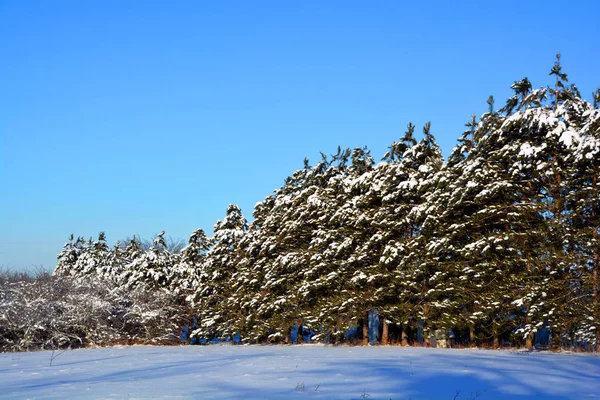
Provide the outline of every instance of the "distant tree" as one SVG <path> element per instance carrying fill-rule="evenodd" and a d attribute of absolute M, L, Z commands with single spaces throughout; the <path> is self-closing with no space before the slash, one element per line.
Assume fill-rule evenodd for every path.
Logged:
<path fill-rule="evenodd" d="M 84 240 L 79 236 L 75 242 L 74 240 L 74 236 L 75 235 L 71 234 L 68 242 L 64 245 L 62 250 L 57 256 L 57 265 L 55 270 L 55 274 L 62 275 L 70 275 L 75 274 L 75 265 L 83 250 Z"/>
<path fill-rule="evenodd" d="M 165 249 L 169 251 L 172 254 L 178 254 L 186 247 L 186 243 L 184 239 L 180 238 L 174 238 L 170 236 L 164 239 L 164 243 Z M 153 245 L 153 239 L 142 238 L 138 235 L 134 235 L 133 238 L 128 236 L 118 242 L 121 243 L 121 248 L 124 249 L 127 245 L 134 238 L 138 241 L 140 248 L 144 251 L 149 250 Z"/>
<path fill-rule="evenodd" d="M 176 279 L 176 270 L 172 267 L 179 262 L 179 256 L 169 252 L 164 237 L 165 232 L 163 231 L 156 236 L 157 237 L 153 240 L 153 244 L 148 251 L 142 253 L 140 257 L 134 258 L 126 267 L 128 274 L 127 286 L 133 288 L 139 285 L 144 285 L 150 287 L 169 288 Z"/>

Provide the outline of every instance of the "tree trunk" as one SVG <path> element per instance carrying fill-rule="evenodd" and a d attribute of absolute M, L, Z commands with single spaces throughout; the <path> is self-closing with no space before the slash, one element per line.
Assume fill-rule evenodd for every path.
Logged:
<path fill-rule="evenodd" d="M 529 333 L 526 338 L 526 348 L 529 350 L 533 350 L 533 345 L 534 333 Z"/>
<path fill-rule="evenodd" d="M 557 326 L 556 328 L 553 327 L 551 331 L 551 345 L 552 351 L 560 351 L 561 347 L 560 343 L 561 335 Z"/>
<path fill-rule="evenodd" d="M 430 331 L 428 321 L 427 321 L 429 309 L 429 304 L 427 301 L 423 306 L 423 316 L 422 327 L 424 342 L 425 347 L 431 347 L 430 335 Z M 427 285 L 425 285 L 425 290 L 427 289 Z"/>
<path fill-rule="evenodd" d="M 533 333 L 529 333 L 526 337 L 526 341 L 525 345 L 528 350 L 533 350 L 533 339 L 534 335 Z M 531 316 L 529 315 L 530 311 L 530 305 L 527 305 L 526 308 L 525 321 L 528 326 L 531 326 L 531 322 L 532 320 Z M 528 272 L 532 273 L 531 272 L 533 269 L 532 263 L 528 261 L 527 268 Z M 526 256 L 527 260 L 530 260 L 531 256 L 527 251 Z"/>
<path fill-rule="evenodd" d="M 592 290 L 593 302 L 594 318 L 596 325 L 596 347 L 595 351 L 600 353 L 600 327 L 597 325 L 600 320 L 599 289 L 598 270 L 600 266 L 600 257 L 598 253 L 599 249 L 595 249 L 593 260 L 592 281 Z M 596 237 L 597 235 L 598 228 L 595 228 L 594 236 Z"/>
<path fill-rule="evenodd" d="M 533 331 L 526 336 L 526 340 L 525 345 L 528 351 L 529 350 L 533 350 L 533 345 L 534 335 Z M 526 321 L 527 325 L 531 326 L 531 316 L 529 315 L 530 307 L 531 306 L 527 305 L 526 310 Z"/>
<path fill-rule="evenodd" d="M 497 327 L 494 326 L 492 329 L 493 339 L 492 348 L 495 349 L 499 349 L 499 337 L 497 331 Z"/>
<path fill-rule="evenodd" d="M 470 326 L 469 329 L 469 345 L 472 349 L 473 348 L 477 346 L 476 341 L 475 330 L 474 326 Z"/>
<path fill-rule="evenodd" d="M 599 293 L 600 289 L 599 284 L 599 280 L 600 256 L 599 254 L 600 248 L 596 247 L 594 250 L 592 272 L 592 298 L 594 314 L 593 315 L 596 325 L 596 347 L 595 351 L 600 353 L 600 326 L 598 326 L 598 321 L 600 321 L 600 314 Z M 594 175 L 592 181 L 592 194 L 597 194 L 597 175 Z M 592 235 L 594 239 L 594 243 L 597 243 L 598 239 L 598 231 L 600 230 L 600 226 L 594 226 Z M 596 207 L 592 207 L 591 220 L 592 218 L 592 224 L 596 224 L 597 212 Z"/>
<path fill-rule="evenodd" d="M 408 326 L 401 326 L 401 345 L 404 346 L 408 346 Z"/>
<path fill-rule="evenodd" d="M 498 335 L 494 335 L 493 338 L 493 349 L 499 349 L 500 345 L 499 347 L 499 339 Z"/>
<path fill-rule="evenodd" d="M 427 323 L 425 321 L 423 324 L 423 334 L 425 347 L 431 347 L 431 335 L 430 330 Z"/>
<path fill-rule="evenodd" d="M 383 345 L 388 345 L 389 343 L 388 323 L 384 320 L 383 323 L 383 330 L 382 334 L 381 343 Z"/>
<path fill-rule="evenodd" d="M 368 346 L 369 342 L 369 324 L 368 311 L 365 320 L 364 318 L 363 325 L 363 330 L 362 328 L 363 334 L 363 344 L 364 346 Z"/>
<path fill-rule="evenodd" d="M 297 326 L 298 326 L 297 335 L 297 344 L 302 344 L 303 342 L 303 321 L 300 321 Z"/>

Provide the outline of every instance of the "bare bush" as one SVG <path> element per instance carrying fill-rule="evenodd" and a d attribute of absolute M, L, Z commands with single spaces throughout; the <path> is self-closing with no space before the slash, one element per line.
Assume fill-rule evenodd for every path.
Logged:
<path fill-rule="evenodd" d="M 67 277 L 55 277 L 48 274 L 41 274 L 36 277 L 16 275 L 2 272 L 0 282 L 0 351 L 23 351 L 41 349 L 52 349 L 82 347 L 88 345 L 103 345 L 121 342 L 162 343 L 177 341 L 181 322 L 186 319 L 186 306 L 175 296 L 165 291 L 156 290 L 150 292 L 141 288 L 129 291 L 118 288 L 111 281 L 88 277 L 84 279 L 75 279 Z"/>

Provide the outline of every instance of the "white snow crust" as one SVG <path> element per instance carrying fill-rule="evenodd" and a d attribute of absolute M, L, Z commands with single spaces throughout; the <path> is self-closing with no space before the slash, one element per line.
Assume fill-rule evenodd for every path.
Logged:
<path fill-rule="evenodd" d="M 246 346 L 213 345 L 207 346 L 159 347 L 142 346 L 76 350 L 68 351 L 55 358 L 50 367 L 50 352 L 0 354 L 0 397 L 4 399 L 149 399 L 162 398 L 195 399 L 406 399 L 474 399 L 483 400 L 506 399 L 579 399 L 600 397 L 600 357 L 589 355 L 470 350 L 385 347 L 337 347 L 317 345 L 277 346 Z"/>

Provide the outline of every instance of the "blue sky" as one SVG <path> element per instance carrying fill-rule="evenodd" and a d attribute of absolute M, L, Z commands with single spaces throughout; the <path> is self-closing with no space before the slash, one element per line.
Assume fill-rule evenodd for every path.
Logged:
<path fill-rule="evenodd" d="M 250 219 L 254 204 L 282 185 L 284 178 L 301 167 L 304 156 L 316 162 L 320 151 L 331 153 L 338 147 L 368 146 L 377 160 L 391 143 L 402 135 L 408 122 L 421 126 L 428 121 L 445 155 L 449 154 L 470 116 L 486 111 L 485 101 L 491 93 L 501 105 L 510 93 L 510 83 L 526 76 L 537 87 L 552 84 L 548 74 L 557 52 L 562 52 L 565 71 L 587 99 L 600 84 L 599 5 L 593 0 L 568 3 L 556 1 L 451 2 L 355 1 L 171 1 L 50 1 L 0 0 L 0 259 L 0 267 L 18 269 L 39 266 L 53 269 L 55 257 L 70 233 L 87 237 L 106 230 L 109 243 L 137 233 L 147 238 L 163 229 L 173 238 L 186 238 L 199 226 L 209 232 L 231 202 L 238 204 Z"/>

